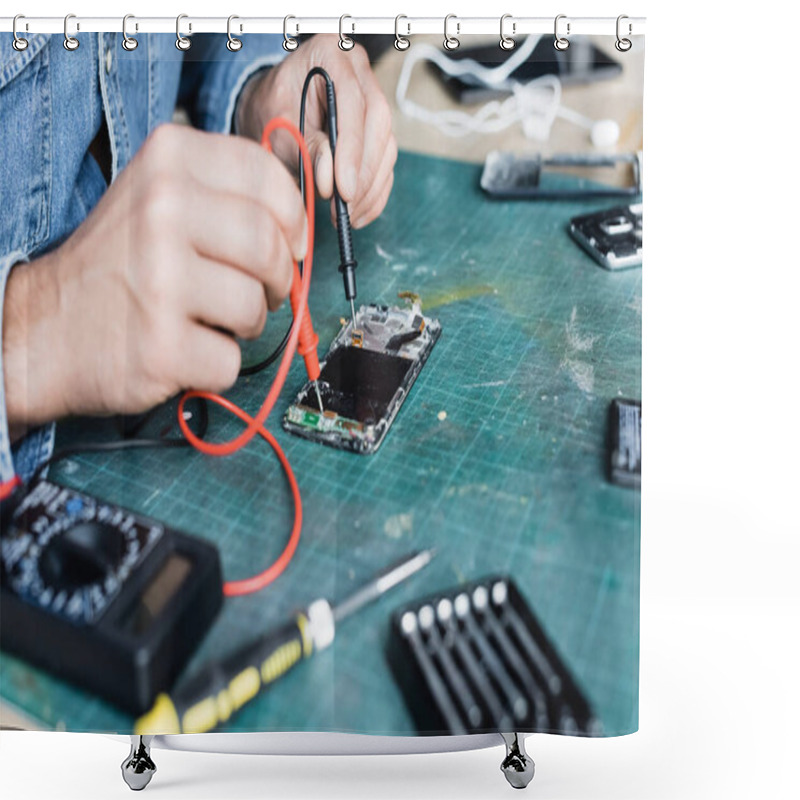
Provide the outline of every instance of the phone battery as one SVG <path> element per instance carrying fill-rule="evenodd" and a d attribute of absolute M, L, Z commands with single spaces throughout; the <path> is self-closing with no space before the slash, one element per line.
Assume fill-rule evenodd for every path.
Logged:
<path fill-rule="evenodd" d="M 569 230 L 574 239 L 602 266 L 610 270 L 614 270 L 642 266 L 642 203 L 625 206 L 620 206 L 594 213 L 576 217 L 571 220 Z"/>
<path fill-rule="evenodd" d="M 615 398 L 610 405 L 609 414 L 610 451 L 609 468 L 611 481 L 621 486 L 636 488 L 641 487 L 641 401 Z"/>

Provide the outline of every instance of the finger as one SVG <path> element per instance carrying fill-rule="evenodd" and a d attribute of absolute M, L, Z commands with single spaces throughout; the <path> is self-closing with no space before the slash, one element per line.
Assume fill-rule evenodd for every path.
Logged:
<path fill-rule="evenodd" d="M 248 274 L 202 257 L 195 260 L 192 271 L 192 281 L 184 294 L 187 314 L 196 321 L 230 332 L 237 336 L 248 339 L 257 338 L 263 330 L 267 316 L 267 301 L 263 286 L 260 282 Z"/>
<path fill-rule="evenodd" d="M 353 61 L 359 61 L 358 48 L 350 53 L 335 80 L 337 92 L 337 121 L 338 132 L 334 170 L 337 187 L 342 198 L 347 202 L 354 200 L 357 193 L 362 156 L 364 149 L 365 117 L 366 109 L 364 96 L 354 70 Z"/>
<path fill-rule="evenodd" d="M 181 343 L 183 356 L 177 377 L 183 387 L 212 392 L 222 392 L 229 388 L 237 379 L 241 365 L 241 351 L 235 340 L 231 336 L 198 323 L 188 323 Z"/>
<path fill-rule="evenodd" d="M 397 145 L 392 135 L 383 153 L 382 160 L 375 177 L 364 196 L 360 198 L 350 211 L 354 227 L 360 228 L 370 223 L 382 213 L 392 187 L 394 178 L 394 168 L 397 158 Z"/>
<path fill-rule="evenodd" d="M 257 202 L 269 210 L 284 231 L 292 252 L 296 258 L 304 258 L 307 241 L 305 210 L 297 185 L 282 162 L 259 145 L 245 138 L 206 133 L 178 126 L 167 125 L 157 128 L 139 153 L 148 165 L 147 176 L 150 191 L 157 192 L 165 183 L 169 188 L 177 181 L 179 187 L 190 177 L 205 190 L 241 195 Z"/>
<path fill-rule="evenodd" d="M 369 224 L 378 217 L 385 207 L 392 189 L 394 180 L 394 174 L 392 173 L 389 180 L 385 184 L 380 195 L 375 200 L 371 211 L 358 219 L 352 224 L 355 229 L 362 228 Z"/>
<path fill-rule="evenodd" d="M 333 188 L 333 167 L 328 132 L 319 130 L 307 131 L 306 138 L 314 170 L 314 182 L 316 191 L 319 196 L 326 199 L 332 196 Z"/>
<path fill-rule="evenodd" d="M 266 292 L 269 310 L 277 310 L 288 295 L 292 282 L 294 261 L 284 231 L 273 216 L 256 202 L 235 194 L 216 193 L 203 195 L 198 191 L 190 191 L 187 212 L 184 216 L 185 231 L 196 252 L 206 258 L 232 266 L 252 276 L 262 284 Z"/>

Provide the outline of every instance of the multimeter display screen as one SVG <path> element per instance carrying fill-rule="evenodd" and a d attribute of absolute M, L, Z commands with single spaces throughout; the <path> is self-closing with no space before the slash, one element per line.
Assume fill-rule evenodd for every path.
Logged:
<path fill-rule="evenodd" d="M 152 623 L 156 619 L 183 584 L 191 570 L 191 561 L 184 556 L 177 553 L 172 553 L 123 619 L 122 628 L 135 635 L 140 635 L 146 632 Z"/>

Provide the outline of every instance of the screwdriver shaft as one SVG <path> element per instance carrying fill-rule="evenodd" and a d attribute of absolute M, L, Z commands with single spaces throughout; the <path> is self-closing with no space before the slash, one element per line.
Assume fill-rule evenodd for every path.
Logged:
<path fill-rule="evenodd" d="M 314 380 L 313 382 L 316 395 L 318 402 L 320 412 L 324 414 L 324 409 L 320 391 L 319 388 L 318 381 Z"/>
<path fill-rule="evenodd" d="M 432 549 L 420 551 L 399 563 L 385 570 L 368 583 L 333 608 L 334 618 L 337 623 L 377 598 L 399 583 L 405 580 L 428 564 L 434 556 L 436 551 Z"/>

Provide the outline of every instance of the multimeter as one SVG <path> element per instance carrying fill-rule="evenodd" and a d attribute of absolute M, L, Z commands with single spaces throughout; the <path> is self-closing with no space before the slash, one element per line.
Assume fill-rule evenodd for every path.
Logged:
<path fill-rule="evenodd" d="M 219 553 L 212 544 L 173 530 L 156 521 L 46 480 L 37 481 L 4 523 L 0 544 L 0 647 L 137 715 L 149 709 L 158 693 L 169 689 L 213 622 L 222 604 L 222 583 Z"/>

